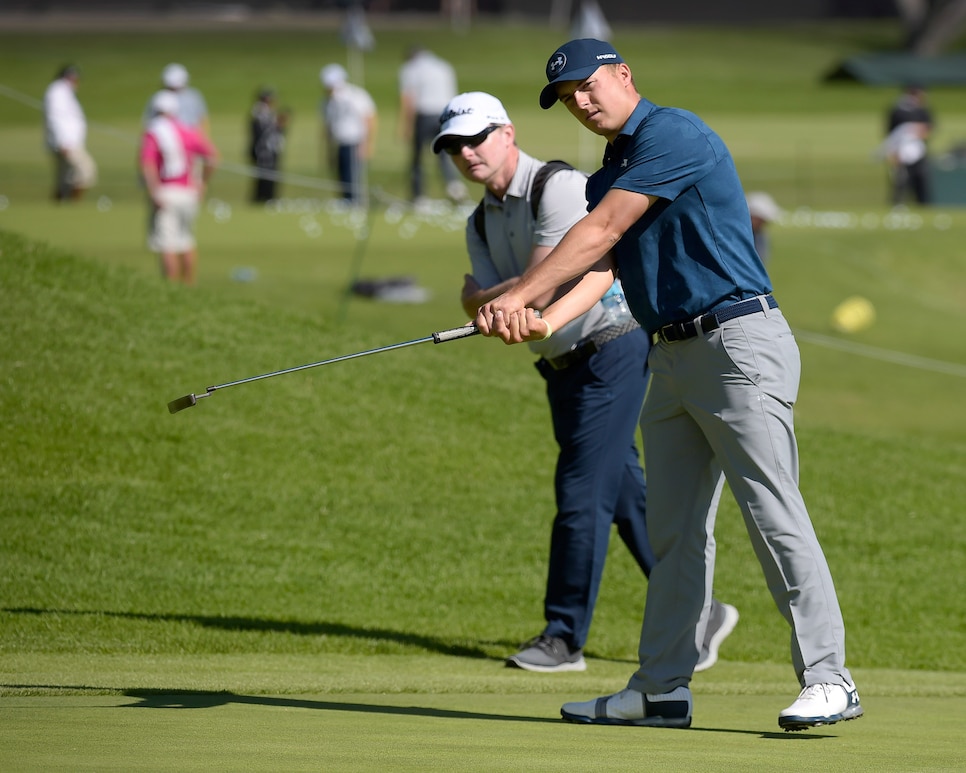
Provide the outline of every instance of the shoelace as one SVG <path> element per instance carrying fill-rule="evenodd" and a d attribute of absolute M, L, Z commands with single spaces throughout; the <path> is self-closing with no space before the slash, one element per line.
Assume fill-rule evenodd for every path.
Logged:
<path fill-rule="evenodd" d="M 828 702 L 828 687 L 824 684 L 815 684 L 804 688 L 800 694 L 799 700 L 823 697 Z M 820 691 L 823 695 L 819 695 Z"/>
<path fill-rule="evenodd" d="M 535 647 L 549 654 L 556 654 L 561 647 L 565 653 L 567 649 L 562 640 L 542 634 L 526 642 L 525 648 Z"/>

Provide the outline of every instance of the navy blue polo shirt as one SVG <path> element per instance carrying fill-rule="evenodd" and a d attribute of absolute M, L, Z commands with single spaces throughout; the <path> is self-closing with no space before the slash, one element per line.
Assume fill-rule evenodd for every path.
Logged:
<path fill-rule="evenodd" d="M 652 333 L 666 324 L 688 320 L 733 303 L 772 291 L 768 275 L 755 249 L 746 199 L 732 157 L 722 140 L 696 115 L 680 109 L 658 106 L 642 98 L 617 138 L 606 149 L 602 168 L 587 181 L 588 208 L 593 210 L 611 187 L 660 198 L 624 235 L 613 250 L 629 307 L 644 329 Z"/>

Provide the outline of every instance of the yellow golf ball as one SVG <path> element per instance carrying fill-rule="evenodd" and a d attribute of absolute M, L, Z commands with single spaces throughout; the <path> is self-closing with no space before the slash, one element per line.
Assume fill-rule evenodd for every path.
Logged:
<path fill-rule="evenodd" d="M 851 334 L 867 329 L 874 323 L 876 315 L 875 308 L 869 300 L 860 296 L 854 296 L 845 300 L 836 307 L 832 315 L 832 325 L 835 330 L 842 333 Z"/>

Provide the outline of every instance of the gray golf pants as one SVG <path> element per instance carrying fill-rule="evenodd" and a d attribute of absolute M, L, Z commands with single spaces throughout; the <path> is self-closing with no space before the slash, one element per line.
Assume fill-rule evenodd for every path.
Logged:
<path fill-rule="evenodd" d="M 725 478 L 739 505 L 756 554 L 777 607 L 791 626 L 791 656 L 801 686 L 819 683 L 851 684 L 852 679 L 845 665 L 845 630 L 831 575 L 798 487 L 799 471 L 793 414 L 801 370 L 798 346 L 780 310 L 774 309 L 730 320 L 711 333 L 680 342 L 656 344 L 650 354 L 651 382 L 641 417 L 648 485 L 648 531 L 657 561 L 650 578 L 639 650 L 640 667 L 627 686 L 646 693 L 663 693 L 689 683 L 704 635 L 714 570 L 714 527 L 718 494 Z"/>

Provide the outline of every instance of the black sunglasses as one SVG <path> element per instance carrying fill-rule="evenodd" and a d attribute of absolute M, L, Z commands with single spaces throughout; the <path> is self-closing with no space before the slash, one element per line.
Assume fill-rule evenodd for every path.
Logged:
<path fill-rule="evenodd" d="M 481 132 L 470 137 L 461 137 L 455 136 L 447 137 L 441 144 L 443 149 L 447 154 L 455 156 L 459 154 L 464 147 L 475 148 L 485 142 L 489 135 L 502 126 L 499 125 L 490 125 Z"/>

